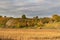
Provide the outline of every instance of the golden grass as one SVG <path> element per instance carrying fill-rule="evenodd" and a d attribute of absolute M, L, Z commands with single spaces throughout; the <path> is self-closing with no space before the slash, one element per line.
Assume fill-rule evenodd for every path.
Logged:
<path fill-rule="evenodd" d="M 58 29 L 0 29 L 0 39 L 3 40 L 60 40 L 60 30 Z"/>

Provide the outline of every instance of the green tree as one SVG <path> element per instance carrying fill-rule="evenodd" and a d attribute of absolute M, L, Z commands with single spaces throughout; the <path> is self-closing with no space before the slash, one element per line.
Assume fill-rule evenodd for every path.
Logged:
<path fill-rule="evenodd" d="M 58 15 L 53 15 L 52 18 L 55 22 L 60 21 L 60 16 Z"/>
<path fill-rule="evenodd" d="M 45 17 L 41 19 L 40 19 L 43 24 L 48 23 L 49 23 L 50 19 L 51 18 Z"/>
<path fill-rule="evenodd" d="M 0 14 L 0 19 L 2 17 Z"/>
<path fill-rule="evenodd" d="M 42 29 L 42 28 L 44 25 L 41 19 L 38 23 L 37 21 L 37 28 Z"/>
<path fill-rule="evenodd" d="M 38 16 L 34 17 L 32 18 L 34 19 L 38 19 Z"/>
<path fill-rule="evenodd" d="M 26 19 L 26 15 L 24 15 L 26 14 L 22 15 L 22 19 Z"/>
<path fill-rule="evenodd" d="M 3 17 L 6 18 L 6 16 Z"/>

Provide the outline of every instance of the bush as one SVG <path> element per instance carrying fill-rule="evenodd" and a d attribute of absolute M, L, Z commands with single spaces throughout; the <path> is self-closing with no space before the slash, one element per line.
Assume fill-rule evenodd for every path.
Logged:
<path fill-rule="evenodd" d="M 44 25 L 44 28 L 49 29 L 60 29 L 60 22 L 56 22 L 54 23 L 48 23 Z"/>

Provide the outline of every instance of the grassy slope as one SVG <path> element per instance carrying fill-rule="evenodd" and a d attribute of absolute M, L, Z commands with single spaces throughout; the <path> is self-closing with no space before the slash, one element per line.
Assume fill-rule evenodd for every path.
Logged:
<path fill-rule="evenodd" d="M 52 40 L 52 38 L 56 39 L 53 37 L 60 37 L 60 30 L 54 29 L 0 29 L 0 38 L 9 38 L 18 40 L 22 39 L 23 40 L 33 40 L 38 39 L 39 40 L 44 40 L 46 38 L 47 39 L 51 38 Z M 41 39 L 41 38 L 42 38 L 43 39 Z M 60 38 L 59 38 L 59 39 L 60 39 Z"/>

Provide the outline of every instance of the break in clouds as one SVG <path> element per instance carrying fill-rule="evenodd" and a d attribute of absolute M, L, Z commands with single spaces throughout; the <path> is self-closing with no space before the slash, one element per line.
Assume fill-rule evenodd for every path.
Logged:
<path fill-rule="evenodd" d="M 42 17 L 46 16 L 50 16 L 54 14 L 60 14 L 60 0 L 0 0 L 0 15 L 1 15 L 5 16 L 3 15 L 10 16 L 19 17 L 20 15 L 25 14 L 29 17 L 37 16 Z"/>

